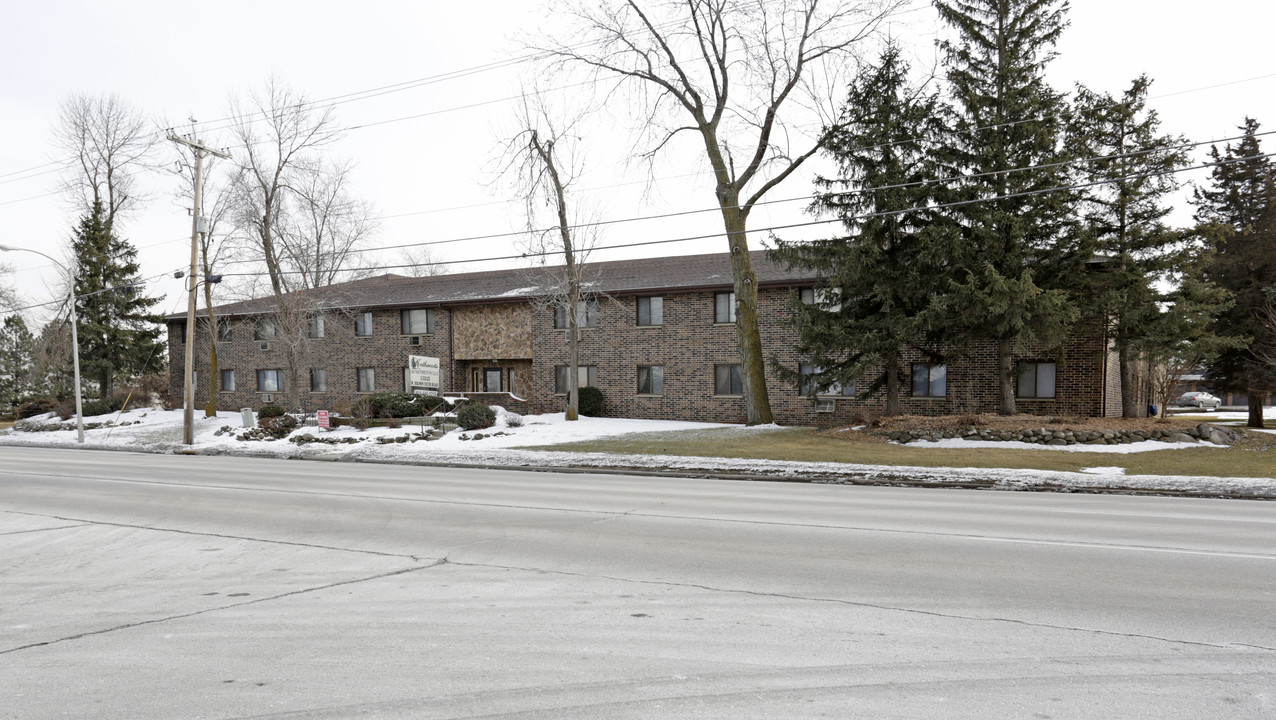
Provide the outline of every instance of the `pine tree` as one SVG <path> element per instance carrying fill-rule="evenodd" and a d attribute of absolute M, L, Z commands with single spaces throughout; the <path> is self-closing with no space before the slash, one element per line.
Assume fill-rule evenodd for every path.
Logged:
<path fill-rule="evenodd" d="M 1223 351 L 1208 366 L 1208 376 L 1217 389 L 1226 392 L 1245 392 L 1248 396 L 1248 426 L 1263 427 L 1262 397 L 1276 389 L 1276 367 L 1266 361 L 1259 349 L 1276 342 L 1276 331 L 1261 321 L 1276 286 L 1276 169 L 1262 151 L 1258 134 L 1259 122 L 1247 117 L 1241 127 L 1244 136 L 1237 144 L 1211 148 L 1213 189 L 1196 189 L 1195 198 L 1199 228 L 1213 254 L 1205 275 L 1207 280 L 1231 292 L 1235 304 L 1215 319 L 1214 330 L 1219 335 L 1237 338 L 1236 347 Z"/>
<path fill-rule="evenodd" d="M 139 267 L 136 261 L 136 250 L 126 241 L 117 238 L 106 226 L 101 203 L 95 203 L 89 215 L 83 218 L 72 241 L 72 248 L 77 260 L 74 283 L 79 321 L 78 329 L 82 372 L 88 378 L 96 379 L 101 397 L 111 397 L 116 379 L 127 379 L 146 372 L 148 363 L 162 363 L 161 316 L 149 311 L 160 299 L 143 296 L 138 279 Z"/>
<path fill-rule="evenodd" d="M 0 408 L 10 411 L 33 391 L 33 356 L 35 340 L 21 316 L 13 314 L 6 317 L 0 328 Z"/>
<path fill-rule="evenodd" d="M 1067 4 L 1051 0 L 935 0 L 940 18 L 958 32 L 956 41 L 941 40 L 947 79 L 955 103 L 952 139 L 944 150 L 952 164 L 973 176 L 957 195 L 970 203 L 953 208 L 953 214 L 965 230 L 961 248 L 954 259 L 961 271 L 951 294 L 952 309 L 963 318 L 972 337 L 990 341 L 997 347 L 1000 414 L 1016 413 L 1014 351 L 1029 339 L 1050 346 L 1060 346 L 1078 313 L 1068 290 L 1080 276 L 1084 254 L 1077 246 L 1071 215 L 1072 194 L 1052 189 L 1070 185 L 1062 148 L 1064 99 L 1046 84 L 1043 71 L 1064 28 Z"/>
<path fill-rule="evenodd" d="M 848 388 L 862 377 L 868 384 L 858 389 L 861 398 L 885 389 L 887 415 L 899 414 L 900 358 L 906 349 L 937 346 L 940 327 L 933 292 L 949 251 L 942 246 L 952 240 L 952 228 L 932 210 L 940 172 L 925 141 L 939 133 L 937 98 L 908 85 L 908 65 L 901 59 L 898 46 L 888 45 L 877 65 L 859 77 L 848 90 L 842 124 L 832 129 L 825 152 L 837 163 L 837 177 L 816 179 L 819 190 L 813 208 L 838 214 L 848 235 L 812 243 L 781 242 L 771 255 L 790 266 L 816 270 L 827 285 L 813 293 L 809 303 L 795 305 L 795 319 L 800 335 L 798 354 L 810 361 L 813 372 L 804 374 L 793 368 L 780 368 L 781 374 L 812 395 L 835 384 Z"/>
<path fill-rule="evenodd" d="M 1118 356 L 1123 416 L 1139 417 L 1141 407 L 1136 397 L 1136 358 L 1150 348 L 1161 320 L 1160 304 L 1167 299 L 1155 284 L 1188 257 L 1178 249 L 1182 237 L 1163 222 L 1172 209 L 1167 200 L 1180 186 L 1173 173 L 1187 163 L 1184 138 L 1160 133 L 1157 113 L 1145 107 L 1150 80 L 1141 75 L 1119 99 L 1078 87 L 1069 122 L 1069 146 L 1077 156 L 1096 159 L 1081 162 L 1081 180 L 1088 182 L 1103 182 L 1082 191 L 1082 213 L 1086 231 L 1102 264 L 1097 270 L 1084 274 L 1089 287 L 1087 306 L 1108 322 Z"/>

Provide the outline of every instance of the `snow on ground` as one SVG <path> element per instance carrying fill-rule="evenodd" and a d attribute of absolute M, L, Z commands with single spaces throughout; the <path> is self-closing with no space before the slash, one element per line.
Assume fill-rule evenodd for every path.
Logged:
<path fill-rule="evenodd" d="M 1048 445 L 1018 441 L 969 441 L 958 438 L 935 441 L 916 440 L 907 444 L 909 448 L 966 449 L 988 448 L 1056 451 L 1071 452 L 1126 454 L 1151 451 L 1183 449 L 1205 447 L 1227 447 L 1207 442 L 1185 443 L 1168 443 L 1152 440 L 1126 444 L 1098 445 L 1081 444 L 1071 445 Z"/>
<path fill-rule="evenodd" d="M 223 412 L 211 419 L 196 411 L 193 449 L 205 454 L 228 454 L 308 459 L 316 458 L 374 462 L 382 461 L 471 466 L 640 469 L 682 474 L 733 474 L 826 482 L 976 484 L 1002 489 L 1055 488 L 1106 488 L 1180 491 L 1245 497 L 1276 495 L 1276 479 L 1172 476 L 1127 476 L 1117 467 L 1092 467 L 1076 472 L 1005 469 L 911 467 L 725 458 L 525 450 L 519 448 L 619 436 L 632 433 L 719 430 L 730 432 L 762 433 L 783 430 L 778 426 L 749 428 L 733 425 L 671 421 L 593 418 L 568 423 L 562 413 L 525 416 L 520 427 L 510 427 L 505 411 L 498 411 L 497 426 L 479 431 L 485 437 L 475 441 L 475 432 L 452 431 L 439 440 L 380 444 L 376 437 L 397 437 L 420 431 L 418 427 L 354 429 L 348 426 L 322 432 L 312 427 L 298 428 L 293 434 L 310 433 L 320 437 L 364 439 L 356 444 L 310 444 L 301 446 L 285 441 L 237 441 L 234 434 L 243 431 L 240 412 Z M 136 409 L 117 415 L 86 418 L 86 423 L 116 421 L 117 426 L 86 430 L 85 448 L 168 453 L 182 450 L 182 410 Z M 1208 444 L 1172 444 L 1156 442 L 1103 446 L 1040 446 L 1026 443 L 998 442 L 995 447 L 1119 453 L 1198 447 Z M 0 430 L 0 445 L 76 445 L 76 433 L 73 429 L 37 433 Z M 951 447 L 982 447 L 986 444 L 954 440 Z M 942 443 L 911 443 L 915 447 L 944 447 Z M 234 431 L 217 436 L 217 430 L 227 425 Z M 45 416 L 35 421 L 56 422 L 56 418 Z"/>

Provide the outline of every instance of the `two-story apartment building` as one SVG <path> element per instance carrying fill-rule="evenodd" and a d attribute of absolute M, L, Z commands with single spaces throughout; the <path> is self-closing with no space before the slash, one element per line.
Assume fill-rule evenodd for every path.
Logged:
<path fill-rule="evenodd" d="M 420 278 L 386 275 L 290 295 L 282 306 L 274 297 L 229 304 L 213 309 L 218 324 L 219 409 L 258 407 L 268 402 L 342 411 L 364 393 L 407 391 L 408 356 L 438 358 L 442 394 L 468 394 L 522 412 L 558 412 L 565 406 L 568 354 L 564 314 L 539 301 L 541 291 L 536 270 L 500 270 Z M 740 422 L 746 417 L 740 379 L 729 256 L 712 254 L 591 263 L 593 299 L 583 311 L 579 383 L 603 390 L 608 416 Z M 1060 356 L 1030 351 L 1019 358 L 1019 406 L 1023 412 L 1047 415 L 1113 416 L 1120 413 L 1119 385 L 1108 339 L 1097 332 L 1072 339 Z M 920 356 L 906 358 L 910 382 L 901 394 L 903 412 L 928 415 L 996 411 L 998 394 L 994 348 L 978 346 L 943 365 L 929 364 Z M 796 331 L 789 320 L 791 309 L 818 278 L 785 269 L 757 251 L 752 257 L 758 277 L 762 343 L 766 357 L 799 370 L 804 361 L 795 351 Z M 831 424 L 884 406 L 884 394 L 860 399 L 855 385 L 827 389 L 815 404 L 769 370 L 767 379 L 775 418 L 785 424 Z M 173 391 L 181 395 L 184 344 L 184 315 L 168 317 Z M 202 321 L 196 336 L 196 401 L 207 402 L 210 336 Z"/>

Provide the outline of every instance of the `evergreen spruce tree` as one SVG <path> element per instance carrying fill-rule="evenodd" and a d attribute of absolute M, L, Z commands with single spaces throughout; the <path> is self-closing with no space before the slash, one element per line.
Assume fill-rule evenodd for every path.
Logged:
<path fill-rule="evenodd" d="M 964 319 L 970 336 L 991 342 L 997 351 L 1000 414 L 1016 413 L 1014 352 L 1028 340 L 1050 347 L 1060 347 L 1078 313 L 1069 289 L 1079 280 L 1085 255 L 1078 246 L 1071 215 L 1074 199 L 1069 192 L 1049 190 L 1070 185 L 1062 148 L 1064 99 L 1046 84 L 1043 70 L 1054 54 L 1052 47 L 1066 26 L 1067 4 L 1052 0 L 935 0 L 940 19 L 957 31 L 956 40 L 941 40 L 947 79 L 955 105 L 952 137 L 944 151 L 952 165 L 973 176 L 959 192 L 958 199 L 969 201 L 951 211 L 964 230 L 962 246 L 953 258 L 960 269 L 951 299 L 955 313 Z"/>
<path fill-rule="evenodd" d="M 942 275 L 952 236 L 951 227 L 932 210 L 939 172 L 925 140 L 938 134 L 937 98 L 908 85 L 908 66 L 901 58 L 898 46 L 888 45 L 877 65 L 859 77 L 848 90 L 842 124 L 832 130 L 825 152 L 837 163 L 837 177 L 817 179 L 818 192 L 813 208 L 841 216 L 847 236 L 810 243 L 781 243 L 771 255 L 789 266 L 816 270 L 827 285 L 813 292 L 807 303 L 795 305 L 795 318 L 800 336 L 797 353 L 810 362 L 813 372 L 802 374 L 799 368 L 779 368 L 781 374 L 812 396 L 836 384 L 848 388 L 862 378 L 866 384 L 857 388 L 862 398 L 885 389 L 887 415 L 898 414 L 902 353 L 914 347 L 937 348 L 941 323 L 936 315 L 933 291 Z"/>
<path fill-rule="evenodd" d="M 1157 288 L 1156 281 L 1164 279 L 1188 258 L 1179 248 L 1181 237 L 1163 222 L 1171 210 L 1168 197 L 1180 187 L 1172 172 L 1186 165 L 1185 138 L 1160 133 L 1157 113 L 1145 107 L 1150 80 L 1143 75 L 1119 98 L 1078 87 L 1069 123 L 1069 148 L 1078 156 L 1095 159 L 1079 163 L 1082 181 L 1104 183 L 1082 190 L 1082 212 L 1085 228 L 1102 263 L 1098 271 L 1086 273 L 1088 308 L 1107 320 L 1118 356 L 1123 417 L 1140 417 L 1142 407 L 1137 396 L 1136 359 L 1150 351 L 1149 344 L 1161 337 L 1154 329 L 1162 325 L 1160 305 L 1168 299 Z"/>
<path fill-rule="evenodd" d="M 1208 364 L 1208 376 L 1218 391 L 1243 392 L 1248 395 L 1248 426 L 1263 427 L 1262 398 L 1276 390 L 1276 367 L 1266 361 L 1259 349 L 1276 342 L 1276 332 L 1261 321 L 1276 286 L 1276 170 L 1269 158 L 1264 157 L 1258 136 L 1259 122 L 1247 117 L 1241 127 L 1244 136 L 1237 144 L 1211 148 L 1210 157 L 1216 163 L 1211 174 L 1213 187 L 1195 191 L 1196 218 L 1212 257 L 1205 274 L 1207 280 L 1230 292 L 1235 303 L 1214 320 L 1216 334 L 1236 338 L 1236 346 L 1222 352 Z"/>
<path fill-rule="evenodd" d="M 136 251 L 131 244 L 114 236 L 106 225 L 101 204 L 95 202 L 89 215 L 83 218 L 72 241 L 72 249 L 77 260 L 74 282 L 79 323 L 78 330 L 82 371 L 85 377 L 97 380 L 101 398 L 111 397 L 117 379 L 128 379 L 147 371 L 147 363 L 162 363 L 161 316 L 150 311 L 160 300 L 142 295 L 140 285 L 127 286 L 137 282 L 139 269 L 136 259 Z"/>
<path fill-rule="evenodd" d="M 6 317 L 0 328 L 0 410 L 9 412 L 34 390 L 33 373 L 33 356 L 35 340 L 21 316 L 16 313 Z"/>

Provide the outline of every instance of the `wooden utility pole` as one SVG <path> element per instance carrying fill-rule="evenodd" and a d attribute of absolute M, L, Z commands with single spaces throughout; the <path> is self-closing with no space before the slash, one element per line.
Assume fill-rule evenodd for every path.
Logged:
<path fill-rule="evenodd" d="M 199 238 L 204 229 L 204 219 L 202 215 L 202 193 L 203 185 L 202 172 L 204 156 L 211 155 L 229 159 L 229 153 L 208 148 L 201 141 L 178 136 L 170 132 L 167 136 L 169 140 L 193 149 L 195 154 L 194 191 L 190 268 L 187 281 L 188 289 L 188 305 L 184 360 L 184 411 L 183 442 L 188 445 L 193 444 L 193 423 L 194 405 L 193 368 L 197 291 Z"/>

